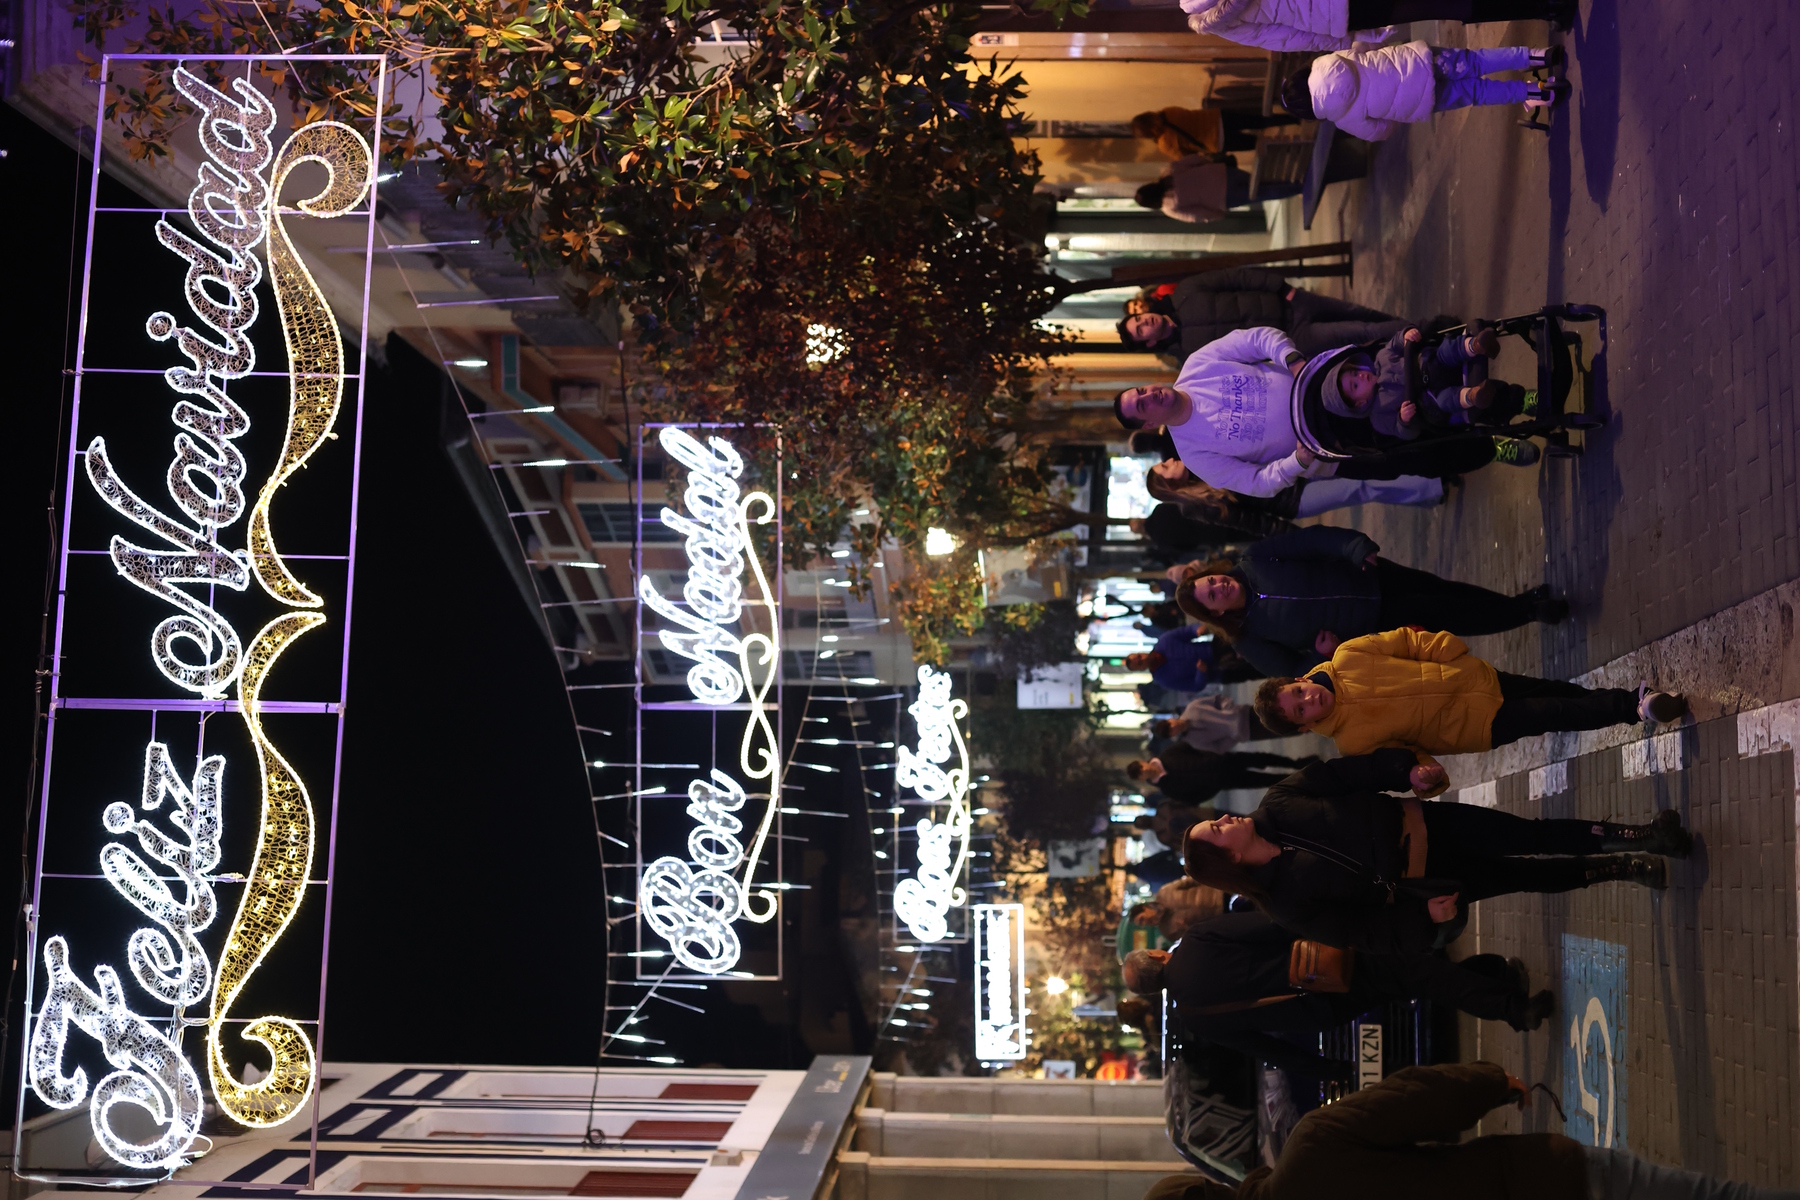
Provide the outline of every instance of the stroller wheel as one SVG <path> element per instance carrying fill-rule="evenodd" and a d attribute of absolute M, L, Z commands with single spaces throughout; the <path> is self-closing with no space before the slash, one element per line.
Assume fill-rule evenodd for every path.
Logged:
<path fill-rule="evenodd" d="M 1563 314 L 1567 319 L 1579 321 L 1588 321 L 1597 320 L 1605 316 L 1605 311 L 1601 306 L 1582 304 L 1570 304 L 1562 306 Z"/>
<path fill-rule="evenodd" d="M 1590 430 L 1602 428 L 1606 422 L 1604 417 L 1589 413 L 1566 414 L 1563 422 L 1566 427 L 1577 430 Z"/>

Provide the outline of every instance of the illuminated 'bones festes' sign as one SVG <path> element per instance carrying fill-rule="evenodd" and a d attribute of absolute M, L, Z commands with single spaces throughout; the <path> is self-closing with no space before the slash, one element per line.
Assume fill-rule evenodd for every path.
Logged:
<path fill-rule="evenodd" d="M 111 766 L 128 756 L 140 780 L 133 799 L 106 802 L 98 824 L 114 838 L 98 850 L 99 878 L 148 922 L 125 938 L 123 973 L 80 930 L 84 905 L 44 904 L 46 864 L 38 862 L 32 941 L 43 932 L 22 1087 L 53 1110 L 87 1106 L 96 1141 L 106 1155 L 133 1169 L 172 1169 L 190 1158 L 202 1117 L 202 1083 L 184 1044 L 191 1026 L 203 1035 L 207 1082 L 221 1112 L 245 1126 L 276 1126 L 300 1112 L 317 1084 L 315 1045 L 301 1021 L 278 1015 L 234 1016 L 243 989 L 293 923 L 310 881 L 316 819 L 307 783 L 264 725 L 265 710 L 341 715 L 342 674 L 338 703 L 266 701 L 263 693 L 275 663 L 309 632 L 327 624 L 327 596 L 303 583 L 276 544 L 274 511 L 281 487 L 334 436 L 347 374 L 337 319 L 289 237 L 295 206 L 278 200 L 289 174 L 304 163 L 325 167 L 325 185 L 296 205 L 305 218 L 371 217 L 372 148 L 353 127 L 321 120 L 276 137 L 277 109 L 247 78 L 252 58 L 214 60 L 228 80 L 179 64 L 169 78 L 194 113 L 200 163 L 182 227 L 163 214 L 153 236 L 183 264 L 186 314 L 152 311 L 141 326 L 155 342 L 172 343 L 184 361 L 162 372 L 173 401 L 174 455 L 161 476 L 169 501 L 154 500 L 136 439 L 90 436 L 71 475 L 61 563 L 64 581 L 93 517 L 80 487 L 137 530 L 112 534 L 105 551 L 118 575 L 166 607 L 149 634 L 149 661 L 183 697 L 69 695 L 72 677 L 95 691 L 133 676 L 92 647 L 135 608 L 120 595 L 65 582 L 57 632 L 58 661 L 101 666 L 56 675 L 43 806 L 50 813 L 52 768 L 78 758 Z M 286 432 L 251 501 L 243 485 L 252 460 L 243 447 L 255 405 L 230 389 L 256 372 L 252 336 L 266 275 L 288 352 Z M 75 412 L 76 445 L 87 421 L 102 429 L 145 400 L 114 385 L 143 373 L 108 364 L 131 352 L 115 344 L 89 345 L 85 307 Z M 257 782 L 225 753 L 203 753 L 179 767 L 183 713 L 199 720 L 185 747 L 230 744 L 222 723 L 207 740 L 206 717 L 234 711 L 258 766 Z M 259 789 L 257 836 L 243 874 L 217 875 L 228 816 L 243 813 L 253 785 Z M 68 709 L 140 714 L 152 736 L 128 747 L 93 737 Z M 242 888 L 215 960 L 200 936 L 216 924 L 218 884 Z M 253 612 L 252 579 L 275 610 L 246 640 L 235 612 Z M 84 305 L 105 291 L 106 255 L 91 251 Z M 247 1052 L 268 1062 L 255 1083 L 241 1080 L 231 1064 Z M 91 1038 L 112 1071 L 95 1080 L 79 1061 L 95 1062 L 75 1033 Z M 75 958 L 99 953 L 89 981 Z M 25 1146 L 20 1170 L 55 1170 L 35 1164 Z M 83 802 L 63 789 L 57 812 Z M 249 513 L 241 543 L 228 536 Z M 164 1015 L 139 1015 L 146 1001 Z"/>
<path fill-rule="evenodd" d="M 659 430 L 661 447 L 688 470 L 683 499 L 686 514 L 664 506 L 661 523 L 683 535 L 689 570 L 681 595 L 685 608 L 663 596 L 649 578 L 639 578 L 638 595 L 645 605 L 678 628 L 657 631 L 665 649 L 693 663 L 686 675 L 689 691 L 700 704 L 723 708 L 747 698 L 749 712 L 739 749 L 739 771 L 746 780 L 770 780 L 760 820 L 746 847 L 741 812 L 748 798 L 739 780 L 717 766 L 688 785 L 686 814 L 696 822 L 687 836 L 687 860 L 665 854 L 647 865 L 640 880 L 640 911 L 645 922 L 666 942 L 680 964 L 712 976 L 734 969 L 743 949 L 734 925 L 740 918 L 766 924 L 779 907 L 775 891 L 751 886 L 777 810 L 778 741 L 764 702 L 779 675 L 779 624 L 776 601 L 753 541 L 750 524 L 768 524 L 776 515 L 776 501 L 765 491 L 741 492 L 744 461 L 726 438 L 710 435 L 704 443 L 673 425 Z M 747 564 L 756 590 L 749 602 L 766 610 L 769 632 L 741 633 Z"/>
<path fill-rule="evenodd" d="M 919 862 L 917 875 L 900 881 L 894 893 L 894 912 L 920 941 L 934 942 L 948 935 L 947 910 L 967 903 L 967 891 L 958 883 L 969 858 L 972 817 L 967 800 L 970 774 L 968 750 L 957 723 L 968 712 L 966 701 L 950 699 L 951 677 L 923 664 L 918 669 L 919 697 L 908 709 L 918 727 L 917 751 L 901 746 L 896 766 L 897 783 L 934 807 L 942 803 L 946 810 L 942 822 L 925 817 L 916 822 Z"/>

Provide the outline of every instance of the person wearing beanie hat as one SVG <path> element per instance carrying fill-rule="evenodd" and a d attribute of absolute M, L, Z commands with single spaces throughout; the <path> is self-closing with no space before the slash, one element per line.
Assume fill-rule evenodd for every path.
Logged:
<path fill-rule="evenodd" d="M 1302 1117 L 1287 1139 L 1274 1166 L 1256 1168 L 1235 1188 L 1192 1172 L 1168 1176 L 1151 1185 L 1144 1200 L 1606 1200 L 1800 1200 L 1800 1190 L 1760 1188 L 1648 1162 L 1626 1150 L 1586 1146 L 1560 1133 L 1493 1134 L 1462 1140 L 1490 1111 L 1508 1105 L 1528 1107 L 1533 1089 L 1494 1063 L 1478 1062 L 1409 1067 Z"/>

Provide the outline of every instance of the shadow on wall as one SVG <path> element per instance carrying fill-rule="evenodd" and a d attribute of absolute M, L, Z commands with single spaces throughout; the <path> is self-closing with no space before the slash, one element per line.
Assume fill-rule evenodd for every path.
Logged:
<path fill-rule="evenodd" d="M 1614 180 L 1620 119 L 1621 53 L 1617 0 L 1593 0 L 1585 21 L 1574 30 L 1574 57 L 1578 72 L 1576 76 L 1582 157 L 1588 195 L 1603 213 L 1607 209 Z"/>

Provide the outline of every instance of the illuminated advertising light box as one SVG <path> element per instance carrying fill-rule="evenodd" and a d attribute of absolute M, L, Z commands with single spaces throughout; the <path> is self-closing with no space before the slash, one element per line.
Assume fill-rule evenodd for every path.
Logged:
<path fill-rule="evenodd" d="M 919 697 L 908 709 L 916 724 L 917 746 L 897 748 L 896 783 L 927 807 L 927 815 L 916 821 L 917 861 L 915 874 L 897 882 L 893 899 L 895 918 L 913 938 L 925 943 L 963 940 L 952 936 L 949 913 L 966 905 L 972 817 L 968 801 L 970 774 L 968 747 L 957 723 L 969 713 L 966 701 L 951 699 L 951 677 L 924 664 L 918 667 Z"/>
<path fill-rule="evenodd" d="M 16 1170 L 30 1178 L 118 1186 L 155 1180 L 207 1151 L 201 1116 L 216 1107 L 224 1130 L 307 1123 L 316 1107 L 354 557 L 364 346 L 343 327 L 367 328 L 367 265 L 357 312 L 334 308 L 308 266 L 324 244 L 372 246 L 377 131 L 370 122 L 297 121 L 284 84 L 325 63 L 352 64 L 386 86 L 380 58 L 165 58 L 117 54 L 102 61 L 102 79 L 125 87 L 157 75 L 189 116 L 173 133 L 161 176 L 183 195 L 161 207 L 102 201 L 102 174 L 125 145 L 100 90 L 57 582 L 54 658 L 28 923 Z"/>
<path fill-rule="evenodd" d="M 1022 904 L 976 904 L 969 909 L 974 930 L 975 998 L 975 1057 L 983 1062 L 1024 1059 L 1028 1051 L 1024 982 L 1024 909 Z"/>
<path fill-rule="evenodd" d="M 661 479 L 639 479 L 636 630 L 640 679 L 633 792 L 638 880 L 636 978 L 642 979 L 781 978 L 781 762 L 782 628 L 780 598 L 780 458 L 778 446 L 761 461 L 747 459 L 736 447 L 748 431 L 740 426 L 650 425 L 641 431 L 637 462 L 663 463 Z M 665 501 L 645 500 L 645 489 L 661 483 Z"/>

